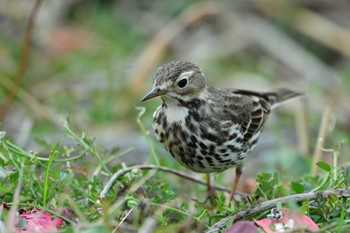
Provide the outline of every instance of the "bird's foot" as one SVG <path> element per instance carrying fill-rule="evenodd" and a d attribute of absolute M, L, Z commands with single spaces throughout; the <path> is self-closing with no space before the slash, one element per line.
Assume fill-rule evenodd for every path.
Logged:
<path fill-rule="evenodd" d="M 204 201 L 205 203 L 208 202 L 212 205 L 215 206 L 217 205 L 217 201 L 218 199 L 215 189 L 212 187 L 210 187 L 207 191 L 207 196 L 205 200 Z"/>
<path fill-rule="evenodd" d="M 202 201 L 201 201 L 197 199 L 193 199 L 192 197 L 192 200 L 202 207 L 208 209 L 214 209 L 218 204 L 218 197 L 216 193 L 215 189 L 212 188 L 207 190 L 207 194 L 206 198 Z"/>

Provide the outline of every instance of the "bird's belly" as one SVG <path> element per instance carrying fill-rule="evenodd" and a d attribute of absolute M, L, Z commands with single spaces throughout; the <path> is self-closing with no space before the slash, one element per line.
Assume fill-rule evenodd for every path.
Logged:
<path fill-rule="evenodd" d="M 173 155 L 173 157 L 177 160 L 183 165 L 189 169 L 196 172 L 205 173 L 220 172 L 232 167 L 236 166 L 245 156 L 245 154 L 241 152 L 235 152 L 229 151 L 226 147 L 220 146 L 215 147 L 211 146 L 203 148 L 198 144 L 194 144 L 182 143 L 179 147 L 173 146 L 167 150 Z M 226 152 L 220 152 L 224 150 Z"/>
<path fill-rule="evenodd" d="M 169 119 L 169 114 L 160 108 L 155 114 L 154 117 L 153 127 L 157 137 L 169 153 L 184 166 L 193 171 L 202 173 L 221 172 L 240 163 L 247 153 L 253 149 L 255 145 L 248 145 L 244 143 L 238 129 L 234 128 L 224 132 L 223 130 L 216 130 L 208 125 L 204 120 L 194 121 L 194 119 L 188 120 L 187 115 L 182 113 L 176 118 L 174 117 Z"/>

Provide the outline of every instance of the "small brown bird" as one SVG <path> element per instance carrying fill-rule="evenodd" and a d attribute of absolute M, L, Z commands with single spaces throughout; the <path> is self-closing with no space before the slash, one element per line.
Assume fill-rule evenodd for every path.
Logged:
<path fill-rule="evenodd" d="M 248 153 L 253 150 L 257 143 L 263 126 L 271 110 L 283 102 L 302 94 L 286 89 L 281 89 L 271 92 L 260 92 L 232 89 L 218 89 L 211 86 L 198 66 L 190 62 L 180 61 L 173 61 L 158 68 L 154 80 L 153 89 L 141 101 L 145 101 L 155 97 L 160 96 L 163 102 L 157 109 L 153 116 L 153 128 L 158 139 L 172 156 L 184 166 L 193 171 L 207 174 L 208 182 L 207 189 L 211 190 L 209 173 L 220 172 L 232 167 L 236 166 L 236 175 L 231 194 L 230 201 L 233 199 L 239 179 L 242 173 L 242 161 Z"/>

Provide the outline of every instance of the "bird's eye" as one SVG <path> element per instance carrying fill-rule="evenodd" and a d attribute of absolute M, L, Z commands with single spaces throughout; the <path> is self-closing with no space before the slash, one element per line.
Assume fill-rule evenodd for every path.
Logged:
<path fill-rule="evenodd" d="M 187 84 L 187 80 L 188 79 L 184 78 L 180 80 L 177 85 L 179 86 L 177 87 L 184 88 Z"/>

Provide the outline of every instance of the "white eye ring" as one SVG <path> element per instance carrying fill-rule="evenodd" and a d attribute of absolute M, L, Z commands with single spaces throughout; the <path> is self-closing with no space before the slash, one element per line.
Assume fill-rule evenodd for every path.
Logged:
<path fill-rule="evenodd" d="M 186 86 L 188 83 L 188 79 L 193 75 L 194 71 L 192 70 L 188 71 L 186 71 L 182 73 L 181 74 L 178 79 L 177 84 L 176 82 L 177 87 L 182 88 L 186 87 Z"/>

